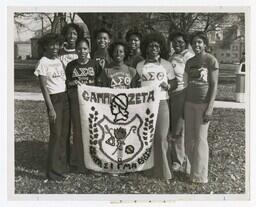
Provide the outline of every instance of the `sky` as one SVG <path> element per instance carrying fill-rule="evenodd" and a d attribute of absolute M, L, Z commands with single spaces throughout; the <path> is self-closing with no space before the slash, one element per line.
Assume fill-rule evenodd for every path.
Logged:
<path fill-rule="evenodd" d="M 35 36 L 35 32 L 41 29 L 42 27 L 42 23 L 40 19 L 39 20 L 35 20 L 32 16 L 31 18 L 27 18 L 19 19 L 18 21 L 26 26 L 25 27 L 25 28 L 18 29 L 18 28 L 15 24 L 14 27 L 14 40 L 17 41 L 29 41 L 30 39 L 31 38 Z M 44 28 L 50 25 L 50 23 L 45 17 L 44 20 Z M 75 21 L 76 23 L 83 22 L 77 15 L 75 17 Z M 67 21 L 69 21 L 68 19 Z"/>

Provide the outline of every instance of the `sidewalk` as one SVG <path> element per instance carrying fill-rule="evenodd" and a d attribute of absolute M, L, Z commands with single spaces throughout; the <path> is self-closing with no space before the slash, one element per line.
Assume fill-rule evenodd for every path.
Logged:
<path fill-rule="evenodd" d="M 39 101 L 43 101 L 43 95 L 40 93 L 21 92 L 20 92 L 15 92 L 14 94 L 15 100 L 26 100 Z M 245 103 L 230 102 L 220 101 L 215 101 L 214 103 L 214 107 L 219 108 L 228 108 L 241 109 L 245 109 Z"/>

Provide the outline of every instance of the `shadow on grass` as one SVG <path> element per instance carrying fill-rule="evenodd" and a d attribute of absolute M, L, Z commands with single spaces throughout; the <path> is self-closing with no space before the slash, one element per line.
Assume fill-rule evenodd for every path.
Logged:
<path fill-rule="evenodd" d="M 47 149 L 48 145 L 46 142 L 32 141 L 22 141 L 20 142 L 16 142 L 15 145 L 15 163 L 16 173 L 19 173 L 19 171 L 27 172 L 34 171 L 38 171 L 40 174 L 45 172 L 46 161 Z"/>

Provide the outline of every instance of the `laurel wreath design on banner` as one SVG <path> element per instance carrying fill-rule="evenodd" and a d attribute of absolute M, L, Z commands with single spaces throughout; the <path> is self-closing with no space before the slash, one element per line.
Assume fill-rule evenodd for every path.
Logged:
<path fill-rule="evenodd" d="M 154 122 L 153 117 L 154 119 L 154 113 L 151 113 L 149 109 L 147 109 L 146 112 L 147 117 L 145 119 L 143 130 L 143 140 L 145 145 L 147 146 L 149 142 L 152 142 L 153 140 L 154 134 L 154 130 L 155 130 L 153 122 Z"/>
<path fill-rule="evenodd" d="M 100 158 L 97 155 L 96 145 L 98 145 L 99 131 L 97 126 L 98 116 L 99 114 L 95 107 L 91 107 L 91 112 L 88 119 L 89 123 L 89 127 L 90 141 L 89 140 L 90 146 L 90 153 L 93 160 L 95 164 L 102 168 L 102 162 Z M 150 109 L 146 109 L 146 117 L 144 121 L 143 128 L 143 142 L 147 147 L 149 143 L 153 142 L 154 132 L 155 128 L 153 123 L 154 119 L 154 113 L 151 113 Z M 141 165 L 142 164 L 147 161 L 150 156 L 152 149 L 152 147 L 148 147 L 143 154 L 142 156 L 137 159 L 137 163 Z M 119 130 L 115 133 L 121 133 L 120 130 L 122 129 L 117 129 Z"/>
<path fill-rule="evenodd" d="M 102 163 L 100 159 L 98 157 L 96 151 L 96 147 L 95 147 L 98 143 L 98 139 L 99 137 L 97 125 L 98 116 L 99 114 L 97 110 L 95 110 L 95 107 L 91 107 L 92 114 L 91 112 L 89 115 L 89 119 L 88 117 L 89 124 L 90 142 L 90 153 L 95 164 L 99 166 L 100 167 L 102 167 Z"/>

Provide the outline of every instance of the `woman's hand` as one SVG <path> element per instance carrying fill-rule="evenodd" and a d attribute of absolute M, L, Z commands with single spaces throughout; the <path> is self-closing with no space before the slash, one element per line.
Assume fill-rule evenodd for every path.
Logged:
<path fill-rule="evenodd" d="M 75 86 L 79 85 L 80 87 L 81 83 L 81 82 L 77 80 L 72 80 L 74 81 L 70 81 L 69 84 L 68 82 L 69 86 Z"/>
<path fill-rule="evenodd" d="M 101 68 L 102 70 L 105 66 L 105 59 L 103 58 L 102 57 L 99 61 L 99 65 Z"/>
<path fill-rule="evenodd" d="M 163 81 L 159 86 L 163 89 L 167 91 L 170 89 L 170 85 L 167 83 Z"/>
<path fill-rule="evenodd" d="M 210 121 L 211 121 L 212 117 L 213 109 L 209 108 L 208 107 L 204 113 L 203 118 L 203 122 L 206 123 Z"/>
<path fill-rule="evenodd" d="M 50 122 L 53 122 L 54 123 L 56 119 L 56 113 L 54 109 L 50 109 L 48 114 Z"/>

